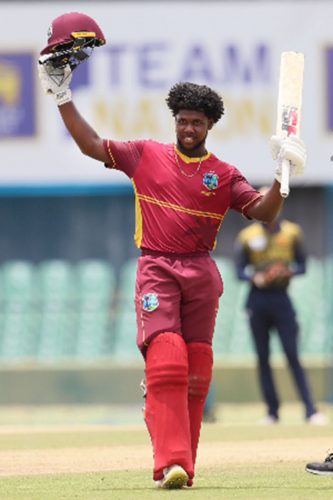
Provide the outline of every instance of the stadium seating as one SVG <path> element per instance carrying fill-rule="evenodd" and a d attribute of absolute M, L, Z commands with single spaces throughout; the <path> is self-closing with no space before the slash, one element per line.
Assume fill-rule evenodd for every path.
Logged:
<path fill-rule="evenodd" d="M 115 343 L 113 351 L 113 358 L 120 361 L 132 360 L 141 360 L 141 355 L 136 346 L 136 333 L 137 329 L 136 320 L 134 300 L 136 271 L 137 263 L 137 259 L 130 259 L 123 267 L 120 274 L 119 291 L 118 289 L 116 315 L 114 327 L 115 337 Z"/>
<path fill-rule="evenodd" d="M 18 260 L 20 261 L 9 261 L 3 264 L 1 271 L 1 329 L 1 338 L 0 353 L 1 357 L 7 361 L 30 357 L 35 355 L 38 341 L 38 329 L 39 313 L 36 307 L 36 293 L 34 279 L 34 266 L 30 262 Z"/>
<path fill-rule="evenodd" d="M 326 293 L 325 298 L 327 319 L 326 324 L 331 326 L 333 323 L 333 299 L 332 301 L 333 293 L 333 253 L 327 256 L 325 260 L 325 289 Z M 331 332 L 331 328 L 326 328 L 326 345 L 329 351 L 329 352 L 333 352 L 333 337 Z"/>
<path fill-rule="evenodd" d="M 36 265 L 23 261 L 5 262 L 0 269 L 0 359 L 8 360 L 37 359 L 43 362 L 68 359 L 94 359 L 110 355 L 112 344 L 112 321 L 113 301 L 115 294 L 115 275 L 112 266 L 105 261 L 87 260 L 74 264 L 58 259 L 52 259 Z"/>
<path fill-rule="evenodd" d="M 327 339 L 326 333 L 327 329 L 327 312 L 326 289 L 327 283 L 325 282 L 326 270 L 325 263 L 313 257 L 308 260 L 307 267 L 307 272 L 303 275 L 298 276 L 293 279 L 290 286 L 290 294 L 296 310 L 300 329 L 300 349 L 303 354 L 320 355 L 325 354 L 327 347 L 326 343 Z"/>
<path fill-rule="evenodd" d="M 66 261 L 56 259 L 46 261 L 39 264 L 36 271 L 36 280 L 38 287 L 38 303 L 41 313 L 40 338 L 38 354 L 38 358 L 42 360 L 47 360 L 60 359 L 73 356 L 75 351 L 75 337 L 76 333 L 73 315 L 75 314 L 75 288 L 73 272 L 71 264 Z"/>
<path fill-rule="evenodd" d="M 113 340 L 112 329 L 112 320 L 113 304 L 116 283 L 114 271 L 110 264 L 104 261 L 98 260 L 85 260 L 78 263 L 76 267 L 77 278 L 76 282 L 77 286 L 78 300 L 77 320 L 78 324 L 76 350 L 76 357 L 86 359 L 107 356 L 111 354 Z"/>
<path fill-rule="evenodd" d="M 19 261 L 9 261 L 3 264 L 2 269 L 2 292 L 4 300 L 11 302 L 28 302 L 32 300 L 35 291 L 33 275 L 34 275 L 34 265 L 27 261 L 17 260 Z"/>
<path fill-rule="evenodd" d="M 0 361 L 13 362 L 28 359 L 43 361 L 78 360 L 93 360 L 107 357 L 122 362 L 141 361 L 141 355 L 136 346 L 136 320 L 134 298 L 137 259 L 126 261 L 119 273 L 118 282 L 115 271 L 108 261 L 88 259 L 74 263 L 55 259 L 35 264 L 25 261 L 9 261 L 0 265 Z M 333 319 L 333 256 L 329 255 L 324 261 L 312 257 L 308 259 L 307 273 L 292 280 L 290 293 L 296 309 L 300 326 L 300 354 L 315 357 L 322 357 L 333 351 L 333 344 L 329 326 Z M 217 257 L 216 262 L 224 283 L 224 290 L 216 320 L 214 343 L 215 358 L 255 358 L 244 306 L 249 284 L 238 280 L 232 259 Z M 275 335 L 272 342 L 272 353 L 279 355 L 282 349 Z"/>
<path fill-rule="evenodd" d="M 328 331 L 329 303 L 325 297 L 332 296 L 328 293 L 329 287 L 333 288 L 333 260 L 327 259 L 326 263 L 310 256 L 307 266 L 307 272 L 303 275 L 298 276 L 293 279 L 290 286 L 290 294 L 296 310 L 300 328 L 300 351 L 302 355 L 317 356 L 323 356 L 331 347 L 331 343 L 328 338 Z M 249 284 L 245 282 L 238 282 L 232 260 L 218 257 L 216 261 L 224 282 L 224 292 L 220 302 L 220 309 L 217 317 L 214 343 L 215 355 L 224 357 L 253 356 L 254 352 L 244 307 Z M 273 355 L 281 355 L 282 349 L 278 337 L 273 335 L 271 345 L 271 351 Z M 330 264 L 332 268 L 330 273 L 329 269 Z"/>
<path fill-rule="evenodd" d="M 236 274 L 235 266 L 232 260 L 227 258 L 217 257 L 215 260 L 223 281 L 224 289 L 220 304 L 219 311 L 216 320 L 216 325 L 214 339 L 214 344 L 215 356 L 225 355 L 236 356 L 240 354 L 246 355 L 252 352 L 251 340 L 249 335 L 244 307 L 245 299 L 248 284 L 239 281 Z"/>
<path fill-rule="evenodd" d="M 71 264 L 69 262 L 62 260 L 56 259 L 42 262 L 38 265 L 36 278 L 38 283 L 38 290 L 40 294 L 40 299 L 50 303 L 64 304 L 74 297 L 75 291 L 73 273 Z"/>

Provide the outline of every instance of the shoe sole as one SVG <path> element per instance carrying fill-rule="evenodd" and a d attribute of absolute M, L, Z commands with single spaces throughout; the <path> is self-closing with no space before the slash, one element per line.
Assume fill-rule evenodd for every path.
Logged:
<path fill-rule="evenodd" d="M 166 489 L 180 489 L 184 487 L 186 485 L 189 478 L 187 474 L 183 469 L 179 468 L 180 469 L 175 469 L 169 472 L 165 478 L 160 486 L 161 488 Z"/>
<path fill-rule="evenodd" d="M 328 476 L 333 475 L 333 471 L 320 471 L 311 469 L 306 467 L 306 469 L 305 470 L 310 473 L 317 475 L 324 475 Z"/>

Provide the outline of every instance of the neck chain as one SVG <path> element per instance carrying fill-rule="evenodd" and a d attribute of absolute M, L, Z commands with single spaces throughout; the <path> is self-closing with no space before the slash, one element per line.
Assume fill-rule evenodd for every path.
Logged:
<path fill-rule="evenodd" d="M 179 170 L 183 176 L 190 178 L 194 177 L 200 170 L 202 163 L 203 159 L 205 155 L 201 156 L 199 163 L 195 171 L 189 174 L 184 171 L 180 165 L 177 152 L 176 153 L 176 148 L 174 148 L 174 153 L 176 165 L 178 166 Z"/>

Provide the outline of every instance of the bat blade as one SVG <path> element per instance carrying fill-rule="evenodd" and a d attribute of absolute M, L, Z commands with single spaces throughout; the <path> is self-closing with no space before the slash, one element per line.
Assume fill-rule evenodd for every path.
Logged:
<path fill-rule="evenodd" d="M 278 92 L 277 117 L 276 134 L 281 137 L 285 137 L 292 134 L 299 136 L 300 132 L 301 111 L 302 103 L 304 64 L 304 54 L 299 52 L 282 52 L 280 63 L 279 88 Z M 289 176 L 290 164 L 285 159 L 282 163 L 282 174 L 280 192 L 283 197 L 287 197 L 289 193 Z"/>

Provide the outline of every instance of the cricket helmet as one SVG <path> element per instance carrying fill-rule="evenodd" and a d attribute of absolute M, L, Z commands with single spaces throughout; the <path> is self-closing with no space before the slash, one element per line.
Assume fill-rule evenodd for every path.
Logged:
<path fill-rule="evenodd" d="M 41 52 L 42 55 L 65 49 L 70 49 L 78 43 L 83 43 L 93 46 L 100 46 L 105 44 L 106 42 L 104 35 L 102 31 L 94 19 L 85 14 L 77 12 L 68 12 L 54 19 L 51 24 L 48 31 L 48 44 Z"/>

